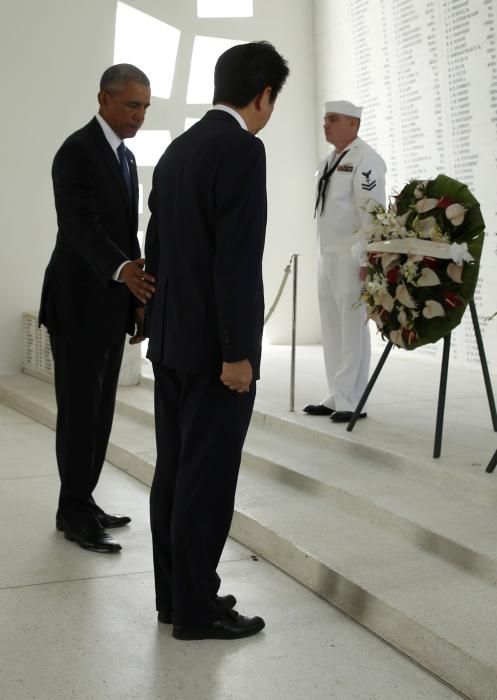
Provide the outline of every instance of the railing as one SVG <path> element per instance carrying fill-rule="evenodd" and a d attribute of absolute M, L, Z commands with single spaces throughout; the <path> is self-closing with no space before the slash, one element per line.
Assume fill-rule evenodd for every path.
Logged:
<path fill-rule="evenodd" d="M 49 335 L 43 326 L 38 327 L 38 315 L 34 312 L 24 312 L 23 317 L 23 372 L 53 383 L 53 362 L 50 345 Z M 294 253 L 284 270 L 284 274 L 275 298 L 264 319 L 264 325 L 268 322 L 279 302 L 293 267 L 292 333 L 291 338 L 290 404 L 290 411 L 294 413 L 295 393 L 296 330 L 297 314 L 298 254 Z M 120 375 L 119 384 L 126 386 L 134 385 L 139 383 L 141 371 L 141 357 L 139 346 L 130 346 L 126 343 Z"/>
<path fill-rule="evenodd" d="M 292 307 L 292 322 L 291 345 L 290 393 L 290 403 L 289 408 L 290 412 L 294 412 L 295 398 L 295 376 L 296 354 L 296 335 L 297 313 L 297 295 L 298 273 L 298 260 L 299 254 L 293 253 L 289 262 L 285 268 L 282 280 L 275 298 L 265 317 L 264 322 L 265 325 L 272 315 L 278 304 L 285 288 L 289 276 L 293 269 L 293 284 Z"/>

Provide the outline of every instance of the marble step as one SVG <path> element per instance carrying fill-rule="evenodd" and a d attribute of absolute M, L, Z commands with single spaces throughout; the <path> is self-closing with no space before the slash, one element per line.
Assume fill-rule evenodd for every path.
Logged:
<path fill-rule="evenodd" d="M 353 513 L 359 513 L 374 524 L 432 552 L 463 570 L 470 570 L 491 582 L 497 581 L 497 528 L 494 524 L 497 501 L 497 481 L 483 472 L 464 478 L 432 460 L 426 463 L 400 457 L 386 450 L 375 450 L 348 439 L 315 431 L 312 420 L 307 427 L 255 411 L 244 448 L 243 465 L 264 472 L 270 472 L 276 480 L 293 485 L 302 492 L 326 494 L 331 507 L 337 504 Z M 119 393 L 119 412 L 153 427 L 153 403 L 151 393 L 146 384 L 135 389 L 122 389 Z"/>
<path fill-rule="evenodd" d="M 240 475 L 236 506 L 231 536 L 253 549 L 455 688 L 474 700 L 494 700 L 497 696 L 497 665 L 495 649 L 495 630 L 497 626 L 497 589 L 495 584 L 458 567 L 426 549 L 371 523 L 368 519 L 336 504 L 331 508 L 327 493 L 310 493 L 275 478 L 273 474 L 246 465 Z"/>
<path fill-rule="evenodd" d="M 433 459 L 430 454 L 415 453 L 405 454 L 398 442 L 385 439 L 374 444 L 362 430 L 363 425 L 360 420 L 355 432 L 348 433 L 343 425 L 336 431 L 337 426 L 331 424 L 327 418 L 312 418 L 299 413 L 280 412 L 274 415 L 258 409 L 256 404 L 250 430 L 265 428 L 273 441 L 276 435 L 284 441 L 295 441 L 302 450 L 321 449 L 336 456 L 336 463 L 341 455 L 347 461 L 379 465 L 394 476 L 404 474 L 413 477 L 417 480 L 422 479 L 439 486 L 444 490 L 472 500 L 479 505 L 484 504 L 494 508 L 497 504 L 497 477 L 486 474 L 481 464 L 451 463 L 450 459 Z M 150 376 L 142 378 L 140 387 L 120 388 L 117 402 L 120 412 L 153 425 L 153 381 Z M 484 452 L 486 463 L 491 455 Z"/>
<path fill-rule="evenodd" d="M 279 419 L 256 412 L 247 437 L 242 465 L 262 473 L 269 473 L 282 483 L 290 483 L 302 493 L 325 495 L 331 507 L 339 506 L 354 514 L 358 513 L 371 523 L 433 553 L 462 570 L 471 571 L 489 582 L 497 581 L 497 528 L 494 524 L 495 506 L 497 502 L 496 480 L 486 474 L 480 477 L 484 487 L 471 489 L 447 472 L 443 483 L 440 479 L 440 468 L 402 460 L 386 451 L 380 454 L 364 446 Z M 108 453 L 108 460 L 150 485 L 155 461 L 155 439 L 153 427 L 153 399 L 149 384 L 142 386 L 119 389 L 116 418 Z M 53 427 L 55 411 L 52 388 L 21 374 L 17 381 L 28 385 L 29 390 L 25 400 L 35 399 L 33 417 Z M 22 409 L 22 392 L 19 392 L 17 405 Z M 40 388 L 52 398 L 44 401 Z"/>
<path fill-rule="evenodd" d="M 248 437 L 241 471 L 231 535 L 296 578 L 471 699 L 488 700 L 497 698 L 497 669 L 494 639 L 497 625 L 497 594 L 492 537 L 496 541 L 494 524 L 489 518 L 487 532 L 478 513 L 479 506 L 491 516 L 494 491 L 479 505 L 480 488 L 468 489 L 467 499 L 460 500 L 459 480 L 445 498 L 437 478 L 432 478 L 427 465 L 417 475 L 414 463 L 376 454 L 356 443 L 275 417 L 256 413 Z M 150 385 L 119 390 L 119 403 L 108 453 L 109 461 L 149 485 L 154 469 L 155 446 Z M 55 423 L 55 403 L 52 386 L 26 375 L 0 378 L 0 399 L 52 428 Z M 457 512 L 469 529 L 458 524 Z"/>

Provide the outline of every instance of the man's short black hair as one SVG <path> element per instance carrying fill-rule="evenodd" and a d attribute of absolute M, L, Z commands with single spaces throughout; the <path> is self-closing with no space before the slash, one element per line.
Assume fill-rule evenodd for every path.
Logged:
<path fill-rule="evenodd" d="M 234 46 L 221 54 L 216 64 L 214 76 L 214 93 L 213 104 L 222 103 L 238 108 L 244 108 L 267 87 L 271 87 L 271 103 L 275 100 L 286 80 L 289 73 L 288 63 L 276 50 L 273 45 L 266 41 L 259 41 Z"/>
<path fill-rule="evenodd" d="M 150 82 L 147 76 L 142 70 L 131 64 L 121 63 L 112 66 L 105 70 L 101 78 L 100 85 L 100 90 L 119 91 L 123 89 L 127 82 L 136 82 L 150 88 Z"/>

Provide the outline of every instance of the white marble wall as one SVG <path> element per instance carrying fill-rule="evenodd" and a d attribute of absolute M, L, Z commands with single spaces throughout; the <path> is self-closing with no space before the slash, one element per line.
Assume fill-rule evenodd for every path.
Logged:
<path fill-rule="evenodd" d="M 27 0 L 3 4 L 0 26 L 0 57 L 3 67 L 4 121 L 0 150 L 3 176 L 0 191 L 0 210 L 2 214 L 2 274 L 0 278 L 0 373 L 18 372 L 22 362 L 22 312 L 37 310 L 44 269 L 54 244 L 56 228 L 50 172 L 52 157 L 64 138 L 89 120 L 96 111 L 98 83 L 102 70 L 113 63 L 116 0 L 50 0 L 38 3 Z M 197 19 L 195 0 L 129 0 L 130 5 L 182 30 L 173 90 L 170 100 L 154 98 L 145 125 L 151 129 L 170 129 L 174 138 L 183 127 L 185 116 L 200 117 L 209 105 L 186 106 L 186 91 L 194 36 L 199 35 L 249 40 L 266 39 L 272 41 L 290 62 L 292 73 L 287 86 L 278 101 L 272 120 L 261 134 L 268 153 L 269 220 L 264 269 L 267 304 L 271 303 L 278 288 L 284 268 L 292 252 L 302 253 L 299 326 L 300 342 L 314 342 L 320 337 L 314 278 L 314 232 L 312 216 L 313 177 L 316 161 L 312 4 L 307 0 L 255 0 L 253 19 Z M 289 342 L 291 318 L 290 295 L 288 291 L 268 327 L 268 337 L 274 342 Z M 148 217 L 146 201 L 150 187 L 152 167 L 142 167 L 139 172 L 146 202 L 139 227 L 145 230 Z"/>
<path fill-rule="evenodd" d="M 341 98 L 349 99 L 364 105 L 362 136 L 383 154 L 388 166 L 387 190 L 394 194 L 411 178 L 430 178 L 442 173 L 466 183 L 480 203 L 487 227 L 479 281 L 475 298 L 490 366 L 497 372 L 497 320 L 487 323 L 487 317 L 497 310 L 495 271 L 497 247 L 497 8 L 494 0 L 400 0 L 314 0 L 317 74 L 316 109 L 322 113 L 322 104 L 326 99 Z M 469 310 L 459 328 L 453 335 L 452 360 L 456 363 L 476 366 L 479 361 Z M 439 360 L 441 351 L 441 343 L 416 350 L 416 355 Z M 322 153 L 325 149 L 324 138 L 318 135 L 318 148 Z"/>

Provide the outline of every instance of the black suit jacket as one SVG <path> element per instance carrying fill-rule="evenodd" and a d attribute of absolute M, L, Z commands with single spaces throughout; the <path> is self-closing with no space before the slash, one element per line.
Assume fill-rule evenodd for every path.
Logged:
<path fill-rule="evenodd" d="M 125 332 L 134 333 L 134 310 L 139 303 L 124 284 L 112 280 L 112 275 L 123 261 L 139 258 L 140 252 L 137 236 L 138 204 L 138 185 L 136 165 L 131 150 L 126 152 L 133 186 L 133 201 L 130 200 L 118 161 L 95 117 L 84 127 L 68 137 L 55 156 L 52 171 L 58 227 L 56 245 L 45 273 L 39 319 L 53 335 L 91 335 L 104 341 L 115 339 Z"/>
<path fill-rule="evenodd" d="M 152 361 L 180 370 L 220 372 L 222 361 L 250 360 L 257 378 L 259 371 L 264 312 L 262 266 L 266 221 L 266 170 L 264 146 L 260 140 L 242 128 L 232 116 L 220 110 L 211 110 L 203 118 L 171 144 L 156 165 L 149 203 L 151 214 L 146 240 L 146 267 L 157 279 L 155 296 L 147 310 L 147 331 L 150 337 L 148 355 Z"/>

